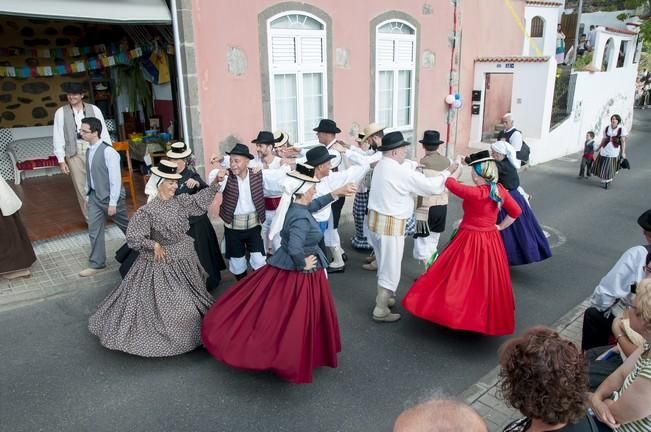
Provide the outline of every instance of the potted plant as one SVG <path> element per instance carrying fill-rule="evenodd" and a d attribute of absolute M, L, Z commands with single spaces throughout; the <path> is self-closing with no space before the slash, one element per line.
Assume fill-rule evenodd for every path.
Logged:
<path fill-rule="evenodd" d="M 135 125 L 139 123 L 140 116 L 137 114 L 140 109 L 144 110 L 145 116 L 149 117 L 153 115 L 152 96 L 150 85 L 145 78 L 141 69 L 141 65 L 139 60 L 134 60 L 131 64 L 125 65 L 121 65 L 117 67 L 117 77 L 118 95 L 122 95 L 126 91 L 127 99 L 127 106 L 128 112 L 123 113 L 126 132 L 130 133 L 128 126 L 130 122 L 135 130 Z"/>

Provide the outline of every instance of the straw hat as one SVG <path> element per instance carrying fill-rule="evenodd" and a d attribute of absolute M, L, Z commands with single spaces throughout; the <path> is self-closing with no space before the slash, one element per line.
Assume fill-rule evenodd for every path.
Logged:
<path fill-rule="evenodd" d="M 176 142 L 171 145 L 170 150 L 166 154 L 167 157 L 173 159 L 184 159 L 189 156 L 193 152 L 187 146 L 184 142 Z"/>
<path fill-rule="evenodd" d="M 175 161 L 161 160 L 158 166 L 151 168 L 151 171 L 156 175 L 162 178 L 176 180 L 177 180 L 183 177 L 179 174 L 177 174 L 178 165 Z"/>
<path fill-rule="evenodd" d="M 362 142 L 366 141 L 369 138 L 374 134 L 378 132 L 382 131 L 386 128 L 376 123 L 372 123 L 370 124 L 364 128 L 363 133 L 364 137 L 362 138 Z"/>
<path fill-rule="evenodd" d="M 297 163 L 295 170 L 287 173 L 287 175 L 294 178 L 305 182 L 314 183 L 319 183 L 321 180 L 315 177 L 315 168 L 307 164 Z"/>
<path fill-rule="evenodd" d="M 282 131 L 275 131 L 273 134 L 276 141 L 276 143 L 275 147 L 280 147 L 284 145 L 288 142 L 288 135 L 286 132 Z"/>

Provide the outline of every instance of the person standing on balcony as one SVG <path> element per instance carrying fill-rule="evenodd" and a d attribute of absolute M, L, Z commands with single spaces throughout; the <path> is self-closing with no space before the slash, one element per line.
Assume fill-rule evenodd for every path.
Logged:
<path fill-rule="evenodd" d="M 566 37 L 562 30 L 560 22 L 557 26 L 556 47 L 555 56 L 557 64 L 560 65 L 565 64 L 565 41 Z"/>
<path fill-rule="evenodd" d="M 84 188 L 86 177 L 86 171 L 85 154 L 89 144 L 80 133 L 82 120 L 87 117 L 93 117 L 98 119 L 101 125 L 101 140 L 110 146 L 112 143 L 101 111 L 97 106 L 84 102 L 84 86 L 78 82 L 72 82 L 64 84 L 64 89 L 69 103 L 58 108 L 54 115 L 53 128 L 53 140 L 54 154 L 57 158 L 61 172 L 71 177 L 82 213 L 87 221 L 89 219 L 85 205 L 86 196 Z"/>

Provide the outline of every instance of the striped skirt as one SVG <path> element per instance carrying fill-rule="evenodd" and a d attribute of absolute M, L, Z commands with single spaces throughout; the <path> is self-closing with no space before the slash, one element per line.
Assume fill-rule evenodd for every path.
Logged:
<path fill-rule="evenodd" d="M 593 165 L 592 169 L 592 173 L 600 178 L 602 182 L 611 182 L 613 179 L 618 168 L 618 157 L 605 157 L 601 155 L 598 155 Z"/>

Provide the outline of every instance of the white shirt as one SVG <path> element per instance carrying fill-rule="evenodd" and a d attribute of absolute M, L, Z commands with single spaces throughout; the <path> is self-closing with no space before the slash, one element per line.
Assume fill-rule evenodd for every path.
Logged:
<path fill-rule="evenodd" d="M 620 154 L 621 145 L 620 147 L 616 147 L 609 141 L 606 145 L 601 148 L 599 154 L 604 157 L 618 157 Z M 621 137 L 624 137 L 628 135 L 627 131 L 624 127 L 620 125 L 614 131 L 609 124 L 606 131 L 606 135 L 610 137 L 617 136 L 617 129 L 621 127 Z"/>
<path fill-rule="evenodd" d="M 238 190 L 239 192 L 237 204 L 233 215 L 243 215 L 256 212 L 256 209 L 251 196 L 250 180 L 250 175 L 247 173 L 246 179 L 242 179 L 238 176 L 235 176 L 238 182 Z M 220 184 L 220 192 L 224 192 L 228 178 L 227 176 Z"/>
<path fill-rule="evenodd" d="M 644 246 L 636 246 L 625 251 L 613 267 L 601 280 L 594 290 L 591 299 L 591 304 L 602 312 L 605 311 L 615 304 L 617 300 L 621 299 L 626 304 L 632 304 L 632 295 L 630 289 L 631 285 L 643 279 L 645 275 L 642 269 L 646 262 L 647 250 Z"/>
<path fill-rule="evenodd" d="M 283 191 L 283 184 L 287 177 L 286 173 L 292 169 L 289 165 L 281 165 L 282 159 L 277 157 L 269 166 L 275 168 L 262 169 L 261 171 L 263 178 L 263 193 L 265 197 L 278 197 L 282 195 Z M 215 168 L 208 173 L 208 184 L 210 185 L 214 181 L 220 169 Z M 259 161 L 251 160 L 248 167 L 254 169 L 262 166 Z M 227 169 L 229 165 L 222 163 L 222 169 Z M 147 194 L 147 186 L 145 192 Z"/>
<path fill-rule="evenodd" d="M 388 157 L 383 157 L 374 169 L 369 198 L 368 208 L 382 214 L 402 219 L 407 219 L 413 215 L 414 209 L 414 201 L 417 196 L 429 196 L 442 193 L 445 189 L 444 183 L 451 173 L 447 170 L 442 171 L 438 176 L 429 178 L 414 169 L 414 161 L 406 161 L 402 164 Z"/>
<path fill-rule="evenodd" d="M 327 176 L 321 179 L 320 183 L 316 183 L 315 198 L 317 198 L 327 194 L 349 183 L 359 183 L 371 167 L 367 164 L 356 165 L 344 170 L 332 172 Z M 312 214 L 317 222 L 324 222 L 329 220 L 331 213 L 331 204 Z"/>
<path fill-rule="evenodd" d="M 53 151 L 59 163 L 65 163 L 65 146 L 64 123 L 64 112 L 63 107 L 59 107 L 55 113 L 53 123 Z M 94 114 L 94 116 L 100 120 L 102 127 L 102 131 L 100 135 L 100 140 L 112 145 L 112 142 L 106 126 L 104 118 L 100 109 L 96 106 L 91 104 L 86 104 L 92 107 Z M 76 130 L 79 131 L 81 127 L 81 122 L 85 116 L 83 108 L 79 112 L 73 108 L 75 123 L 76 121 Z"/>
<path fill-rule="evenodd" d="M 116 206 L 120 196 L 122 181 L 121 176 L 120 157 L 119 153 L 109 146 L 103 148 L 104 151 L 105 164 L 108 170 L 110 190 L 109 197 L 109 206 Z M 91 170 L 93 159 L 98 148 L 102 145 L 102 141 L 100 140 L 94 144 L 90 144 L 87 151 L 88 153 L 88 165 L 86 169 Z M 94 181 L 91 174 L 90 178 L 91 184 L 89 189 L 87 178 L 86 176 L 85 187 L 86 195 L 89 193 L 90 189 L 95 189 L 94 185 Z"/>
<path fill-rule="evenodd" d="M 508 141 L 514 148 L 516 151 L 520 151 L 522 147 L 523 139 L 522 134 L 519 130 L 515 130 Z M 504 132 L 506 133 L 514 129 L 514 127 L 511 128 Z"/>

